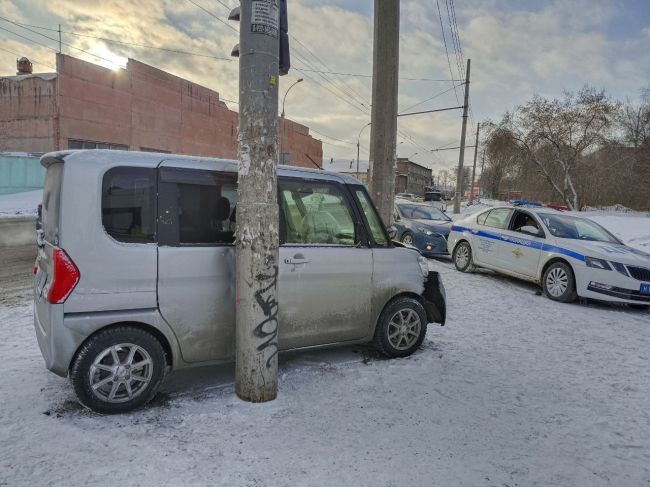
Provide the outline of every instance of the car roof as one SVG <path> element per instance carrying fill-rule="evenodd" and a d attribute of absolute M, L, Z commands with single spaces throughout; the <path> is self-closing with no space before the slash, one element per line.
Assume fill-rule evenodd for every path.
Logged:
<path fill-rule="evenodd" d="M 195 163 L 199 169 L 201 163 L 225 162 L 230 163 L 236 168 L 239 161 L 230 159 L 193 156 L 164 153 L 99 149 L 86 149 L 84 150 L 70 150 L 51 152 L 42 156 L 40 162 L 45 168 L 56 162 L 64 162 L 67 157 L 77 154 L 83 153 L 84 158 L 90 159 L 104 157 L 108 154 L 124 156 L 128 155 L 128 160 L 138 163 L 153 163 L 165 161 L 173 161 Z M 282 176 L 294 176 L 312 179 L 334 180 L 346 184 L 362 184 L 359 180 L 349 175 L 330 171 L 283 165 L 278 165 L 278 174 Z"/>

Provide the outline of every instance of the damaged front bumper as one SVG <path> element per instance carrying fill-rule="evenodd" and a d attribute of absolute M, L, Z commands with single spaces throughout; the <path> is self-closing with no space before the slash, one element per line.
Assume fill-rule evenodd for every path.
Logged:
<path fill-rule="evenodd" d="M 429 271 L 428 276 L 424 284 L 424 290 L 422 294 L 423 302 L 429 321 L 439 323 L 444 326 L 446 319 L 446 295 L 443 283 L 439 273 L 434 271 Z"/>

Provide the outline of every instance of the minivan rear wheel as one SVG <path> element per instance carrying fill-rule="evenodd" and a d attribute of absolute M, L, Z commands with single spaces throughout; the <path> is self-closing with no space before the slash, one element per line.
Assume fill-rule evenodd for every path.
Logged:
<path fill-rule="evenodd" d="M 90 337 L 82 346 L 75 357 L 70 370 L 70 379 L 81 404 L 94 411 L 108 414 L 126 412 L 146 404 L 156 393 L 166 373 L 167 362 L 164 349 L 156 337 L 144 330 L 131 326 L 120 326 L 102 331 Z"/>
<path fill-rule="evenodd" d="M 427 324 L 426 313 L 422 304 L 412 297 L 402 297 L 389 304 L 381 314 L 375 332 L 373 343 L 377 350 L 388 357 L 404 357 L 412 354 L 421 344 L 426 334 Z"/>

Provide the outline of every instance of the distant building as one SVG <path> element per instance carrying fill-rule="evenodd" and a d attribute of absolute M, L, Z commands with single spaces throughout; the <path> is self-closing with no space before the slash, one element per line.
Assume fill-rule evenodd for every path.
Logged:
<path fill-rule="evenodd" d="M 407 158 L 397 158 L 397 163 L 395 181 L 395 193 L 411 193 L 416 195 L 423 196 L 425 192 L 425 187 L 432 185 L 432 171 L 428 168 L 411 161 Z"/>
<path fill-rule="evenodd" d="M 46 152 L 55 150 L 96 148 L 152 151 L 227 158 L 237 158 L 238 112 L 229 109 L 217 92 L 130 58 L 125 69 L 112 70 L 65 55 L 57 54 L 55 73 L 32 73 L 31 63 L 25 58 L 18 60 L 18 75 L 0 78 L 0 151 Z M 322 142 L 310 136 L 308 127 L 286 119 L 282 151 L 287 153 L 291 165 L 309 167 L 318 166 L 322 159 Z"/>
<path fill-rule="evenodd" d="M 347 174 L 357 178 L 364 184 L 368 184 L 368 175 L 369 161 L 359 161 L 359 171 L 357 174 L 357 168 L 356 159 L 346 160 L 348 159 L 335 159 L 322 160 L 322 169 Z"/>

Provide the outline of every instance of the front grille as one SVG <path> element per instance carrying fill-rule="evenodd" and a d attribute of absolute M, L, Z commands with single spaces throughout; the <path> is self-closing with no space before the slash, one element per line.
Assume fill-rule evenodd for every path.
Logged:
<path fill-rule="evenodd" d="M 631 266 L 628 265 L 627 268 L 630 276 L 638 280 L 643 281 L 650 281 L 650 269 L 645 268 L 641 267 Z"/>

